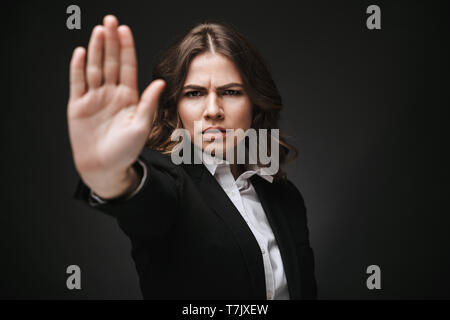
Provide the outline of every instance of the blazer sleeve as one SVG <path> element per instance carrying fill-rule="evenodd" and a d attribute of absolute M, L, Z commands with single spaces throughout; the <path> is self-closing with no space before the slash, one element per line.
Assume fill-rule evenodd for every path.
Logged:
<path fill-rule="evenodd" d="M 180 169 L 170 161 L 170 156 L 161 154 L 160 152 L 144 147 L 138 158 L 146 165 L 147 171 L 147 177 L 140 191 L 132 197 L 127 199 L 122 199 L 118 198 L 109 200 L 105 203 L 93 203 L 90 199 L 90 189 L 80 178 L 75 189 L 73 197 L 88 206 L 104 213 L 117 219 L 118 223 L 121 228 L 130 238 L 137 239 L 144 239 L 150 237 L 156 237 L 164 235 L 170 228 L 175 221 L 178 213 L 179 199 L 180 190 L 182 183 L 182 177 L 180 173 Z"/>

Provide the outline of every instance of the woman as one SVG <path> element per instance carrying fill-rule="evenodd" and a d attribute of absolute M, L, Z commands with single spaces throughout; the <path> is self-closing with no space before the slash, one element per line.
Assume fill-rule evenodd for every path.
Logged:
<path fill-rule="evenodd" d="M 305 207 L 301 194 L 281 170 L 269 175 L 257 153 L 256 163 L 235 161 L 238 146 L 248 146 L 248 140 L 229 135 L 227 130 L 277 129 L 281 98 L 263 60 L 246 39 L 230 26 L 223 24 L 201 24 L 192 29 L 163 55 L 154 70 L 153 81 L 139 98 L 137 87 L 137 68 L 133 38 L 128 26 L 119 26 L 116 17 L 109 15 L 104 18 L 103 26 L 94 27 L 87 52 L 82 47 L 74 50 L 70 68 L 70 96 L 68 106 L 69 131 L 75 166 L 81 178 L 74 197 L 118 219 L 119 225 L 131 240 L 133 257 L 138 272 L 143 298 L 152 299 L 315 299 L 316 295 L 313 254 L 310 246 Z M 170 138 L 175 130 L 181 128 L 187 132 L 193 160 L 177 164 L 172 161 L 178 142 Z M 278 158 L 281 164 L 295 149 L 281 138 L 277 142 Z M 199 164 L 195 159 L 206 160 Z"/>

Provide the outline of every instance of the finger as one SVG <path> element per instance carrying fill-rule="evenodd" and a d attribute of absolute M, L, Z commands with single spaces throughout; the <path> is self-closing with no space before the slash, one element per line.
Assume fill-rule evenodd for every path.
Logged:
<path fill-rule="evenodd" d="M 142 121 L 142 123 L 146 128 L 150 127 L 154 119 L 154 116 L 158 107 L 159 99 L 160 96 L 165 87 L 166 84 L 164 80 L 159 79 L 154 81 L 146 88 L 141 97 L 136 115 L 137 121 Z"/>
<path fill-rule="evenodd" d="M 86 50 L 82 47 L 78 47 L 74 50 L 70 65 L 70 99 L 75 99 L 80 97 L 86 92 L 85 69 L 84 71 L 85 61 Z"/>
<path fill-rule="evenodd" d="M 123 25 L 118 28 L 118 32 L 119 36 L 121 49 L 120 54 L 120 83 L 137 90 L 137 63 L 135 50 L 135 46 L 133 36 L 131 30 L 128 26 Z"/>
<path fill-rule="evenodd" d="M 120 60 L 119 62 L 120 51 L 120 47 L 117 30 L 118 22 L 116 17 L 112 15 L 108 15 L 104 18 L 105 34 L 105 46 L 104 69 L 104 78 L 106 83 L 117 84 L 119 76 Z"/>
<path fill-rule="evenodd" d="M 104 26 L 97 26 L 93 29 L 88 48 L 87 57 L 87 66 L 86 70 L 87 74 L 87 79 L 88 87 L 93 89 L 97 88 L 101 86 L 103 74 L 102 67 L 103 69 L 103 65 L 102 57 L 103 59 L 104 36 Z"/>

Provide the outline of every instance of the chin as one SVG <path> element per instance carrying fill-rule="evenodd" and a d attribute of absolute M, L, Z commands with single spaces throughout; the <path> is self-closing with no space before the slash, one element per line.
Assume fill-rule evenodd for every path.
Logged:
<path fill-rule="evenodd" d="M 227 146 L 225 141 L 221 142 L 212 142 L 203 145 L 203 150 L 206 150 L 212 153 L 210 154 L 216 156 L 222 155 L 226 156 L 226 150 L 227 150 L 234 147 L 235 146 Z"/>

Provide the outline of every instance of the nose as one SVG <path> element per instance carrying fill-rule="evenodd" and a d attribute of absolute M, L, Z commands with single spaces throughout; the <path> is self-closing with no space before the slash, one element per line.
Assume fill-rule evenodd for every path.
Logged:
<path fill-rule="evenodd" d="M 224 116 L 223 110 L 219 102 L 215 93 L 210 93 L 206 102 L 206 108 L 205 106 L 204 116 L 206 120 L 223 120 Z"/>

